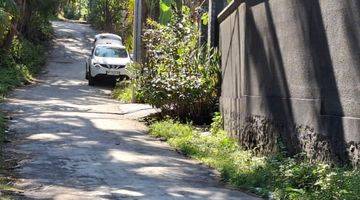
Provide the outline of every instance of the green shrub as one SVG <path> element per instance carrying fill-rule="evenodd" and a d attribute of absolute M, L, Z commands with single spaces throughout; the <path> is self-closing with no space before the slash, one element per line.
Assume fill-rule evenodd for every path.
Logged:
<path fill-rule="evenodd" d="M 241 150 L 236 141 L 228 137 L 224 131 L 220 130 L 215 131 L 214 127 L 218 127 L 219 117 L 215 116 L 216 123 L 213 127 L 213 134 L 209 135 L 202 135 L 190 125 L 186 124 L 181 124 L 172 120 L 167 120 L 155 123 L 150 126 L 150 134 L 156 137 L 160 137 L 168 141 L 171 146 L 187 155 L 197 159 L 210 166 L 218 170 L 224 180 L 238 187 L 243 188 L 265 197 L 269 197 L 275 199 L 292 199 L 297 200 L 310 199 L 347 199 L 351 200 L 359 199 L 360 195 L 360 171 L 353 169 L 347 169 L 335 167 L 320 163 L 309 163 L 303 156 L 299 155 L 291 158 L 280 155 L 264 157 L 258 157 L 250 151 Z"/>
<path fill-rule="evenodd" d="M 11 21 L 13 17 L 11 14 L 4 9 L 0 7 L 0 45 L 1 45 L 9 31 L 10 31 L 11 25 Z"/>
<path fill-rule="evenodd" d="M 77 5 L 70 3 L 64 6 L 64 16 L 65 18 L 75 20 L 79 20 L 81 17 L 81 11 L 77 6 Z"/>
<path fill-rule="evenodd" d="M 222 116 L 220 112 L 216 112 L 214 115 L 213 120 L 212 118 L 213 122 L 211 125 L 210 131 L 212 134 L 216 134 L 220 131 L 223 130 L 224 121 L 223 120 Z"/>
<path fill-rule="evenodd" d="M 26 34 L 26 38 L 27 38 L 33 42 L 38 43 L 43 43 L 45 40 L 45 42 L 49 40 L 53 37 L 53 28 L 48 18 L 44 18 L 43 16 L 39 15 L 35 15 L 31 17 L 30 23 L 31 31 Z"/>
<path fill-rule="evenodd" d="M 0 62 L 0 96 L 4 96 L 7 92 L 13 88 L 22 84 L 26 83 L 31 80 L 34 74 L 38 73 L 41 68 L 45 62 L 44 53 L 44 48 L 40 45 L 36 45 L 24 39 L 16 38 L 13 41 L 11 48 L 8 52 L 0 52 L 0 57 L 2 58 Z"/>
<path fill-rule="evenodd" d="M 123 38 L 124 44 L 130 52 L 132 49 L 132 36 L 134 20 L 134 12 L 135 0 L 92 0 L 88 2 L 87 13 L 87 19 L 89 23 L 96 28 L 104 31 L 109 32 L 115 33 L 119 35 Z M 81 0 L 77 0 L 78 2 Z"/>
<path fill-rule="evenodd" d="M 142 92 L 145 102 L 161 109 L 164 114 L 176 117 L 184 121 L 189 120 L 196 122 L 210 121 L 212 113 L 217 110 L 220 69 L 219 64 L 219 56 L 216 50 L 206 50 L 198 45 L 198 40 L 199 34 L 197 26 L 192 23 L 188 14 L 184 10 L 184 15 L 176 17 L 171 21 L 169 25 L 165 26 L 153 21 L 148 20 L 148 28 L 144 34 L 144 41 L 146 45 L 146 60 L 136 77 L 137 85 Z"/>

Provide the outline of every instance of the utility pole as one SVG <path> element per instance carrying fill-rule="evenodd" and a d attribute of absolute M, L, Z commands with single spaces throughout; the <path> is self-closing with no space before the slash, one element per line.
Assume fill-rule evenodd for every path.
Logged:
<path fill-rule="evenodd" d="M 220 12 L 225 8 L 227 4 L 227 0 L 209 0 L 209 16 L 208 35 L 208 43 L 210 47 L 218 47 L 219 43 L 219 25 L 217 21 L 217 17 Z"/>
<path fill-rule="evenodd" d="M 134 61 L 138 63 L 141 63 L 141 59 L 142 57 L 141 53 L 142 47 L 141 43 L 142 25 L 142 0 L 135 0 L 134 23 L 133 38 L 134 36 L 134 48 L 133 52 L 134 56 Z"/>
<path fill-rule="evenodd" d="M 142 18 L 143 20 L 142 13 L 142 2 L 143 4 L 142 0 L 135 0 L 134 20 L 133 39 L 133 48 L 134 46 L 133 53 L 133 58 L 135 63 L 137 64 L 141 64 L 142 60 L 142 41 L 141 37 L 142 33 Z M 132 103 L 136 103 L 135 90 L 134 85 L 132 85 Z"/>

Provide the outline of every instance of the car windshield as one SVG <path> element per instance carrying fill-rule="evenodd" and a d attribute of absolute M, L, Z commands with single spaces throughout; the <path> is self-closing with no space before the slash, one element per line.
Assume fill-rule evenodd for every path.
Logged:
<path fill-rule="evenodd" d="M 127 58 L 128 56 L 128 55 L 125 49 L 121 48 L 112 47 L 100 46 L 101 47 L 97 47 L 95 51 L 95 56 L 100 57 L 117 58 Z"/>

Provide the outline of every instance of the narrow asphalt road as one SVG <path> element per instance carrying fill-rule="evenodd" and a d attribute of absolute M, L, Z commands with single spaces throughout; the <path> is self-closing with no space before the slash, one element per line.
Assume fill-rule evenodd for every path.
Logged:
<path fill-rule="evenodd" d="M 238 191 L 229 189 L 219 182 L 217 177 L 213 171 L 172 151 L 166 144 L 158 141 L 146 135 L 146 127 L 135 120 L 154 111 L 148 105 L 122 104 L 110 98 L 111 88 L 106 86 L 94 87 L 89 87 L 84 77 L 84 61 L 90 51 L 91 41 L 95 33 L 88 25 L 62 22 L 53 22 L 56 34 L 53 47 L 48 56 L 46 71 L 39 79 L 38 83 L 15 90 L 4 103 L 0 105 L 0 109 L 5 110 L 12 118 L 9 123 L 10 134 L 12 142 L 5 147 L 8 154 L 20 160 L 14 171 L 15 175 L 19 180 L 15 185 L 23 190 L 23 198 L 34 199 L 152 199 L 157 200 L 166 199 L 257 199 Z"/>

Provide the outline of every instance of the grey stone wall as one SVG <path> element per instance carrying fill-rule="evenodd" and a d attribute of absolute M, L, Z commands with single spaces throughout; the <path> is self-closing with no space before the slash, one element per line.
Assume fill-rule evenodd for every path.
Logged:
<path fill-rule="evenodd" d="M 260 145 L 263 152 L 274 152 L 277 145 L 277 138 L 281 139 L 291 154 L 303 151 L 307 153 L 309 157 L 315 160 L 330 160 L 342 163 L 348 163 L 359 164 L 360 130 L 360 0 L 242 0 L 229 5 L 219 16 L 220 28 L 220 43 L 222 54 L 223 82 L 222 88 L 221 107 L 226 123 L 224 127 L 244 145 L 252 148 Z"/>

